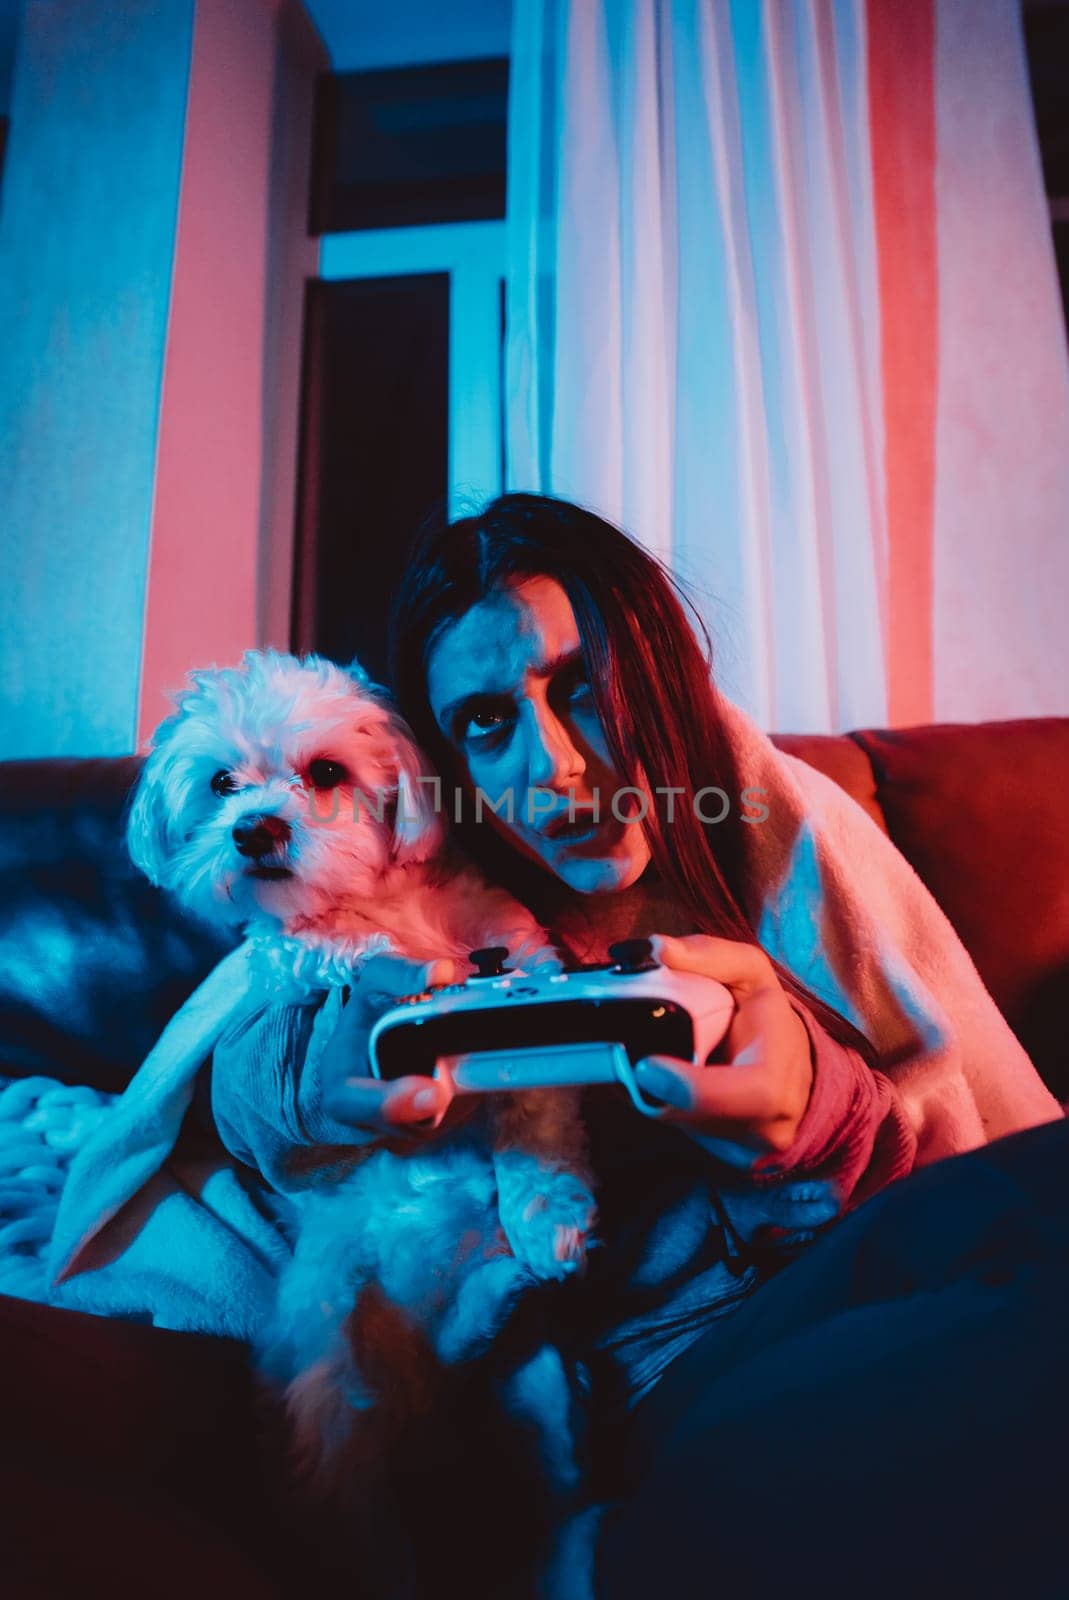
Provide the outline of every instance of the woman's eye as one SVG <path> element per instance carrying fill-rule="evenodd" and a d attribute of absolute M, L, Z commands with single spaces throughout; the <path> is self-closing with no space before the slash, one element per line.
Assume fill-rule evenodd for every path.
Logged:
<path fill-rule="evenodd" d="M 325 758 L 320 758 L 311 762 L 308 769 L 308 778 L 316 790 L 329 790 L 339 786 L 347 781 L 348 773 L 341 763 Z"/>
<path fill-rule="evenodd" d="M 592 688 L 583 668 L 573 667 L 562 673 L 551 688 L 551 702 L 560 709 L 584 704 L 592 698 Z"/>
<path fill-rule="evenodd" d="M 232 774 L 224 769 L 216 772 L 210 780 L 210 787 L 216 796 L 222 798 L 236 793 L 240 786 Z"/>
<path fill-rule="evenodd" d="M 505 735 L 514 718 L 514 707 L 509 699 L 495 695 L 486 695 L 470 701 L 455 721 L 453 735 L 456 741 L 470 744 L 493 743 Z"/>
<path fill-rule="evenodd" d="M 469 715 L 463 736 L 470 742 L 484 742 L 503 732 L 509 721 L 507 713 L 489 708 L 475 711 Z"/>

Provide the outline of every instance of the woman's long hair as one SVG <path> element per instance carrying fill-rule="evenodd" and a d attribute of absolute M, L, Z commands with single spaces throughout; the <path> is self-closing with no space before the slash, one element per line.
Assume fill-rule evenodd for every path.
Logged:
<path fill-rule="evenodd" d="M 545 575 L 562 585 L 576 617 L 591 689 L 614 769 L 625 784 L 678 792 L 671 825 L 654 803 L 642 823 L 661 880 L 698 931 L 751 943 L 758 941 L 747 903 L 750 825 L 741 821 L 739 775 L 720 721 L 708 635 L 695 611 L 704 651 L 687 617 L 681 590 L 659 562 L 606 520 L 572 503 L 538 495 L 513 493 L 494 500 L 479 513 L 454 522 L 428 525 L 418 541 L 394 604 L 391 626 L 392 681 L 400 708 L 443 776 L 447 791 L 468 784 L 461 760 L 433 717 L 427 690 L 429 656 L 442 631 L 486 598 L 526 578 Z M 508 888 L 551 925 L 555 879 L 511 850 L 495 829 L 462 814 L 456 830 L 464 847 L 490 878 Z M 781 983 L 807 1005 L 833 1036 L 875 1060 L 871 1046 L 852 1025 L 777 963 Z M 690 799 L 705 787 L 718 787 L 729 797 L 730 807 L 722 822 L 702 822 Z"/>

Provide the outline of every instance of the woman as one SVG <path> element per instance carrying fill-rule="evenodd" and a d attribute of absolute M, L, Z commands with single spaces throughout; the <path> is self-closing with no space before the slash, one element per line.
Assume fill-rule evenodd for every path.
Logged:
<path fill-rule="evenodd" d="M 890 1592 L 899 1578 L 896 1549 L 873 1566 L 883 1531 L 872 1497 L 890 1483 L 911 1516 L 938 1499 L 916 1461 L 950 1439 L 949 1475 L 970 1464 L 973 1502 L 1012 1503 L 1011 1529 L 1031 1528 L 1036 1479 L 964 1424 L 1004 1358 L 1029 1348 L 1031 1362 L 1004 1445 L 1031 1446 L 1028 1411 L 1049 1372 L 1051 1311 L 1065 1290 L 1066 1225 L 1035 1199 L 1064 1141 L 1064 1124 L 945 1167 L 931 1162 L 1060 1116 L 939 911 L 886 840 L 831 784 L 781 756 L 710 686 L 709 669 L 670 581 L 647 555 L 595 515 L 562 502 L 514 494 L 425 539 L 407 573 L 394 618 L 395 685 L 401 708 L 460 801 L 459 833 L 488 873 L 526 901 L 574 959 L 600 961 L 614 939 L 648 934 L 663 964 L 716 978 L 732 989 L 737 1011 L 714 1070 L 658 1057 L 636 1069 L 644 1091 L 665 1103 L 661 1121 L 651 1124 L 609 1093 L 587 1099 L 602 1244 L 581 1283 L 564 1286 L 552 1315 L 589 1375 L 595 1441 L 591 1493 L 625 1508 L 604 1518 L 597 1541 L 598 1594 L 705 1593 L 711 1571 L 763 1593 L 800 1577 L 822 1555 L 819 1508 L 836 1499 L 836 1550 L 847 1552 L 852 1528 L 866 1575 L 821 1566 L 822 1593 Z M 366 968 L 318 1067 L 325 1111 L 358 1139 L 423 1137 L 420 1124 L 439 1109 L 435 1085 L 412 1079 L 385 1086 L 361 1076 L 369 1025 L 389 997 L 453 975 L 445 962 L 419 974 L 404 963 L 378 959 Z M 992 1356 L 940 1410 L 931 1379 L 940 1360 L 975 1335 Z M 970 1299 L 977 1274 L 1007 1285 L 1021 1261 L 1048 1266 L 1032 1298 Z M 856 1471 L 870 1427 L 897 1443 L 880 1470 Z M 998 1566 L 978 1566 L 972 1593 L 985 1590 Z M 944 1503 L 928 1536 L 955 1528 Z M 787 1537 L 769 1545 L 769 1504 Z M 851 1382 L 861 1325 L 868 1357 Z M 878 1195 L 918 1165 L 931 1171 Z M 1004 1173 L 1024 1197 L 1005 1205 Z"/>

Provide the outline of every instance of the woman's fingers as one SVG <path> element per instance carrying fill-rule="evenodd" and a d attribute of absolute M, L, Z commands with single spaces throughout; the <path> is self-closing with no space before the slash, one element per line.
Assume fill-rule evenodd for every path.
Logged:
<path fill-rule="evenodd" d="M 334 1087 L 329 1100 L 329 1113 L 338 1120 L 379 1133 L 410 1128 L 414 1124 L 433 1125 L 446 1110 L 449 1102 L 444 1086 L 436 1080 L 418 1076 L 405 1077 L 388 1083 L 369 1077 L 350 1076 Z"/>
<path fill-rule="evenodd" d="M 717 1153 L 737 1164 L 752 1160 L 754 1153 L 789 1150 L 808 1105 L 813 1079 L 812 1055 L 807 1028 L 785 991 L 768 956 L 756 945 L 703 935 L 676 938 L 660 935 L 653 941 L 656 954 L 664 966 L 718 980 L 731 990 L 736 1006 L 730 1024 L 710 1066 L 664 1057 L 651 1057 L 635 1066 L 636 1080 L 644 1092 L 665 1103 L 664 1119 L 678 1121 Z"/>
<path fill-rule="evenodd" d="M 635 1066 L 635 1077 L 643 1091 L 664 1102 L 680 1114 L 679 1120 L 691 1122 L 712 1122 L 762 1124 L 773 1121 L 779 1113 L 777 1097 L 768 1082 L 768 1074 L 758 1067 L 700 1066 L 673 1058 L 651 1055 Z"/>
<path fill-rule="evenodd" d="M 345 1006 L 329 1047 L 331 1071 L 363 1077 L 368 1073 L 367 1038 L 376 1019 L 404 996 L 421 993 L 428 987 L 453 981 L 457 964 L 449 958 L 425 963 L 415 963 L 392 955 L 384 954 L 371 957 L 355 976 L 349 1001 Z"/>
<path fill-rule="evenodd" d="M 433 1129 L 449 1104 L 444 1085 L 425 1077 L 408 1077 L 385 1083 L 369 1074 L 368 1037 L 377 1018 L 403 996 L 423 992 L 427 987 L 453 981 L 457 964 L 449 957 L 419 964 L 388 953 L 371 957 L 355 976 L 349 1003 L 344 1007 L 338 1024 L 322 1055 L 323 1107 L 337 1120 L 374 1134 L 402 1130 L 416 1133 L 420 1125 Z"/>
<path fill-rule="evenodd" d="M 758 945 L 706 935 L 691 935 L 679 937 L 656 935 L 651 941 L 656 958 L 666 967 L 715 979 L 733 990 L 748 990 L 777 984 L 774 968 L 765 952 Z"/>
<path fill-rule="evenodd" d="M 769 1103 L 766 1088 L 753 1082 L 753 1068 L 700 1067 L 671 1058 L 649 1057 L 635 1065 L 635 1079 L 643 1093 L 663 1102 L 668 1109 L 662 1113 L 662 1120 L 676 1122 L 718 1159 L 735 1168 L 747 1170 L 759 1156 L 789 1148 L 797 1124 L 761 1114 Z"/>
<path fill-rule="evenodd" d="M 362 1012 L 370 1011 L 375 1015 L 386 1009 L 389 1003 L 407 995 L 418 994 L 431 987 L 453 982 L 456 976 L 457 963 L 450 958 L 443 958 L 420 964 L 388 953 L 373 955 L 360 969 L 350 1005 L 355 1001 Z"/>

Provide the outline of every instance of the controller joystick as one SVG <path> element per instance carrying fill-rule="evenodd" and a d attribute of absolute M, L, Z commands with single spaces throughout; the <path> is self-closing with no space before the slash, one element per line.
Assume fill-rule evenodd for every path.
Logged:
<path fill-rule="evenodd" d="M 647 938 L 631 938 L 614 943 L 609 946 L 608 953 L 614 964 L 612 970 L 617 973 L 630 975 L 641 972 L 655 970 L 659 965 L 652 953 L 652 941 Z"/>
<path fill-rule="evenodd" d="M 506 946 L 483 947 L 470 952 L 469 960 L 476 969 L 473 978 L 495 978 L 505 976 L 511 971 L 504 964 L 509 953 Z"/>

